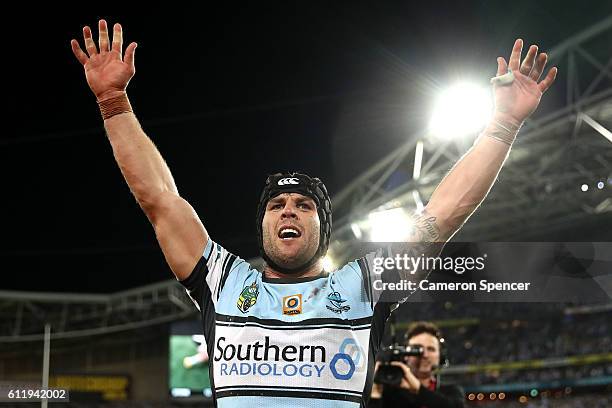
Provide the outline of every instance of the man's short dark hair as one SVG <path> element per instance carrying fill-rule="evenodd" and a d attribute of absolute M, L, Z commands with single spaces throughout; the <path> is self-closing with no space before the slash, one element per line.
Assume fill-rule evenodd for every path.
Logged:
<path fill-rule="evenodd" d="M 437 338 L 439 342 L 442 337 L 442 334 L 439 328 L 433 323 L 425 321 L 418 321 L 410 324 L 405 334 L 404 338 L 407 343 L 411 338 L 423 333 L 427 333 Z"/>

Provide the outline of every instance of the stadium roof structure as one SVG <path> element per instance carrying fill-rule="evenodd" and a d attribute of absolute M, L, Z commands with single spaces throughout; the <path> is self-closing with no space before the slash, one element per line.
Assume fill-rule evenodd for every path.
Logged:
<path fill-rule="evenodd" d="M 609 48 L 612 31 L 612 15 L 554 47 L 549 54 L 552 64 L 567 63 L 566 81 L 564 103 L 552 112 L 532 119 L 526 123 L 500 176 L 502 180 L 491 192 L 485 203 L 455 239 L 482 241 L 526 236 L 531 231 L 550 231 L 579 222 L 586 217 L 612 211 L 612 199 L 594 189 L 580 194 L 579 184 L 603 179 L 608 185 L 612 177 L 612 137 L 609 129 L 612 124 L 612 59 Z M 175 280 L 163 282 L 109 295 L 64 294 L 0 291 L 0 344 L 42 340 L 45 323 L 52 325 L 51 339 L 70 338 L 122 331 L 165 323 L 194 315 L 196 310 L 183 289 Z M 424 133 L 409 138 L 405 143 L 355 179 L 333 199 L 337 216 L 331 250 L 337 260 L 343 260 L 355 239 L 350 226 L 353 222 L 390 203 L 395 206 L 413 208 L 420 197 L 429 197 L 439 181 L 468 148 L 468 142 L 456 141 L 441 143 L 428 142 Z M 423 163 L 420 177 L 390 189 L 385 186 L 398 168 L 413 168 L 415 145 L 423 139 Z M 260 260 L 252 260 L 256 266 Z"/>
<path fill-rule="evenodd" d="M 89 336 L 131 330 L 178 320 L 195 315 L 197 310 L 181 285 L 175 280 L 167 281 L 106 295 L 91 294 L 43 293 L 32 292 L 0 291 L 0 343 L 12 343 L 43 340 L 45 323 L 51 325 L 51 340 Z"/>
<path fill-rule="evenodd" d="M 612 61 L 609 46 L 612 35 L 612 15 L 559 44 L 549 52 L 549 66 L 562 65 L 568 69 L 556 81 L 566 80 L 566 84 L 555 84 L 564 95 L 563 104 L 544 116 L 537 115 L 526 122 L 500 175 L 500 182 L 496 184 L 483 204 L 454 239 L 461 241 L 513 240 L 574 225 L 593 215 L 612 211 L 612 198 L 594 186 L 602 181 L 607 192 L 612 182 Z M 469 147 L 472 141 L 462 140 L 442 142 L 428 140 L 426 131 L 411 137 L 401 146 L 364 172 L 333 198 L 336 217 L 332 248 L 334 259 L 342 259 L 346 250 L 355 239 L 350 225 L 357 220 L 364 219 L 372 211 L 397 207 L 416 208 L 422 197 L 429 197 L 438 183 Z M 399 168 L 411 174 L 414 166 L 416 145 L 420 140 L 423 144 L 422 164 L 419 177 L 390 189 L 391 178 Z M 580 187 L 589 182 L 589 191 L 581 192 Z"/>

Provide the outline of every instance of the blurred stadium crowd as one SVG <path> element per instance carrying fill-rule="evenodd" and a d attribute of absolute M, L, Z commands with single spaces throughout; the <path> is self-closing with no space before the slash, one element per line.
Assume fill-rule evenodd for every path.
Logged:
<path fill-rule="evenodd" d="M 444 332 L 446 353 L 451 365 L 443 371 L 442 382 L 461 384 L 466 392 L 466 405 L 500 407 L 528 406 L 535 407 L 609 407 L 612 396 L 612 316 L 610 307 L 577 307 L 571 304 L 549 303 L 471 303 L 463 301 L 448 301 L 443 303 L 407 303 L 396 310 L 395 323 L 396 332 L 388 331 L 385 340 L 388 344 L 402 341 L 407 322 L 415 320 L 430 320 L 436 322 Z M 498 401 L 499 392 L 504 392 L 504 401 Z"/>

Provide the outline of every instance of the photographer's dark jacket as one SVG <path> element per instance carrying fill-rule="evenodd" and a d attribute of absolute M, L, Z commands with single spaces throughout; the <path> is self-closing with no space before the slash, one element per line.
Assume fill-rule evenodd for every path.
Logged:
<path fill-rule="evenodd" d="M 371 399 L 367 408 L 390 408 L 394 407 L 409 408 L 463 408 L 464 394 L 462 388 L 456 385 L 442 385 L 434 391 L 422 386 L 417 394 L 412 393 L 407 390 L 395 387 L 385 386 L 382 399 Z"/>

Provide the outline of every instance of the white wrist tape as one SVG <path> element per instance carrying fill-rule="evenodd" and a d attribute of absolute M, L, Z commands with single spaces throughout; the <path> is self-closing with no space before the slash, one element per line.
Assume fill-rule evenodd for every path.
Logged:
<path fill-rule="evenodd" d="M 490 123 L 475 141 L 474 145 L 484 136 L 492 138 L 504 143 L 510 146 L 512 145 L 520 128 L 522 124 L 518 126 L 505 122 L 501 122 L 497 120 L 492 119 Z"/>
<path fill-rule="evenodd" d="M 495 85 L 503 86 L 512 84 L 515 78 L 513 72 L 509 68 L 506 74 L 498 76 L 491 78 L 490 82 Z"/>

